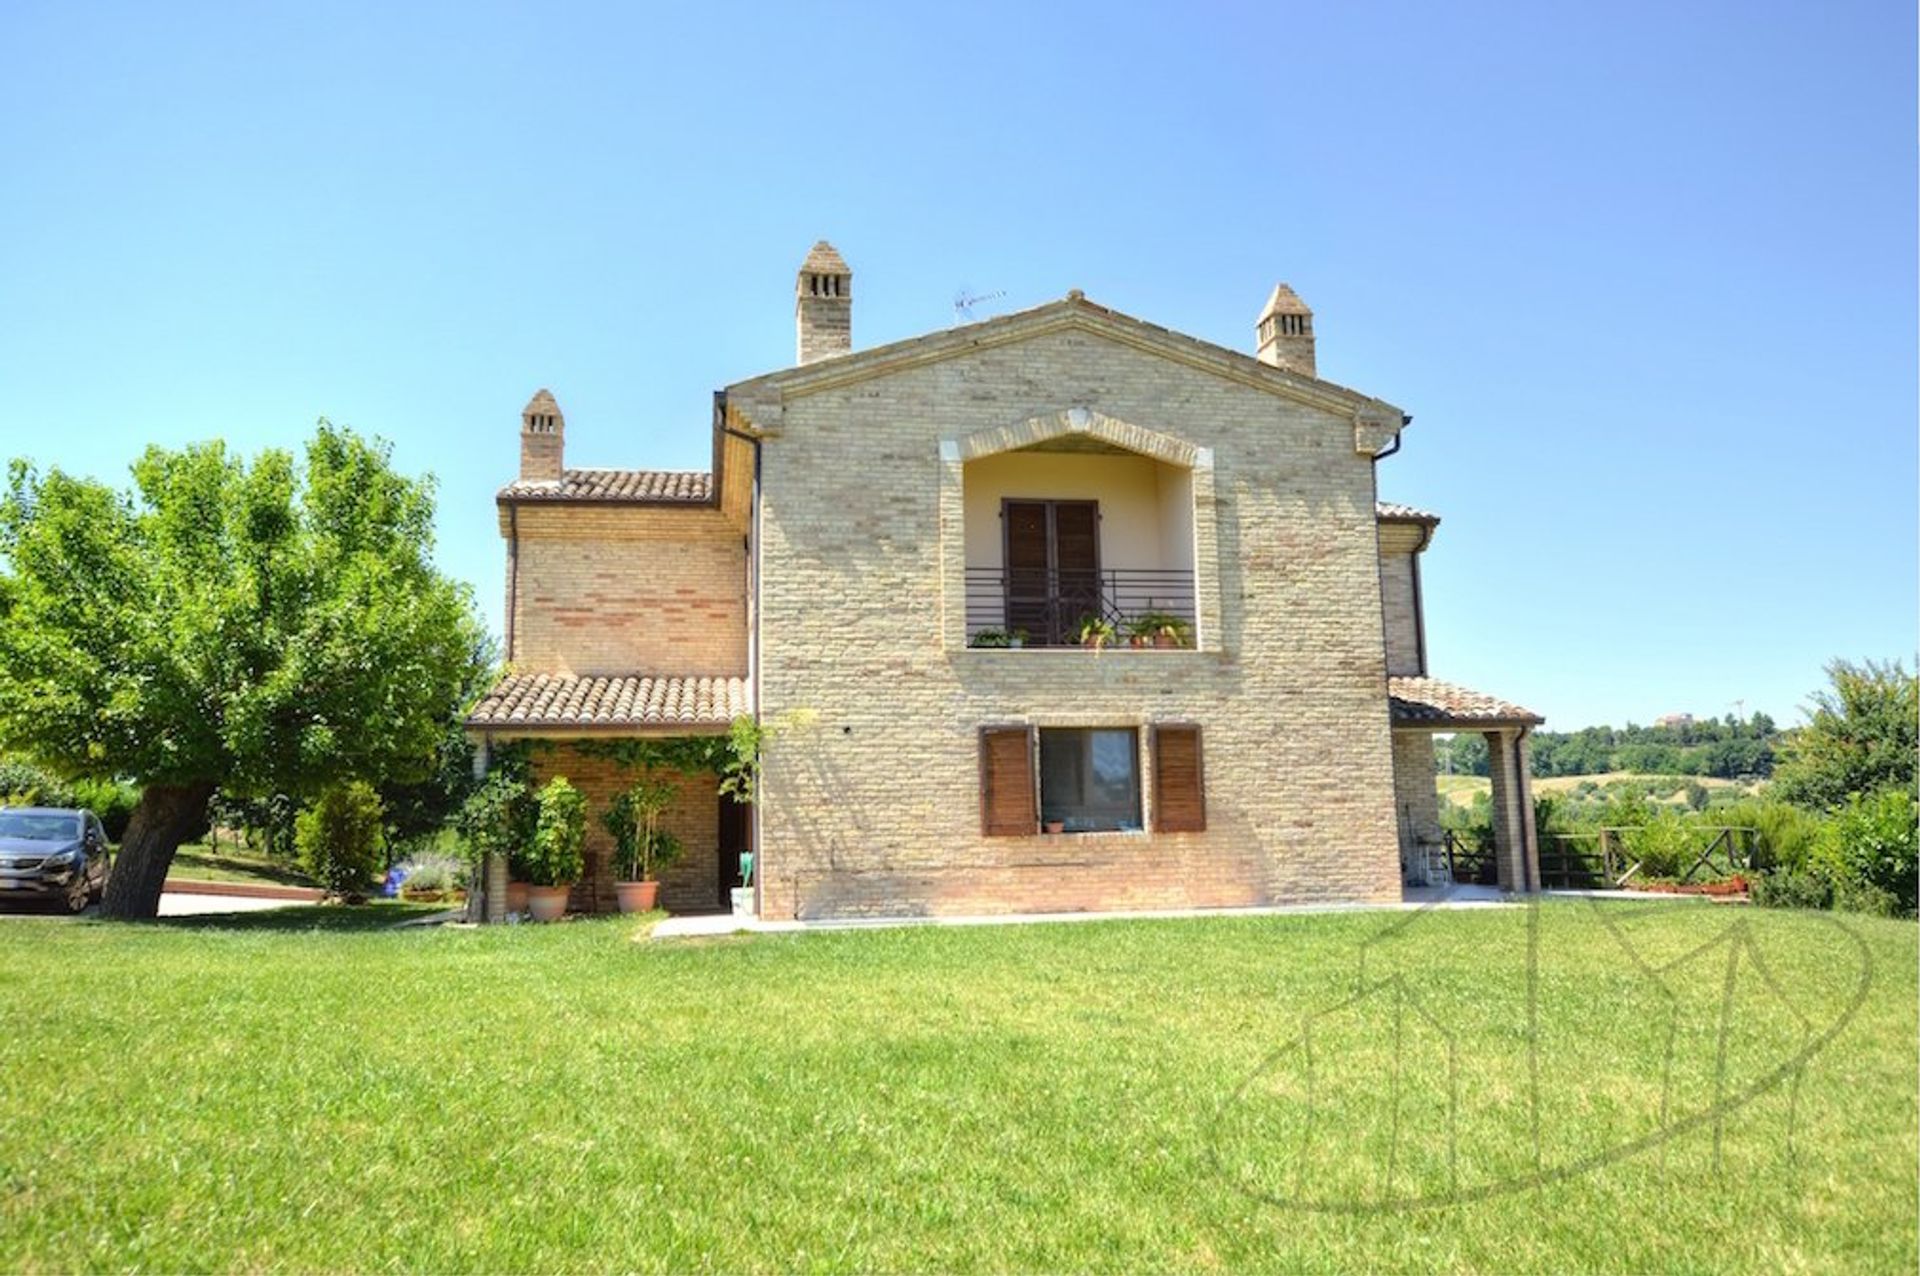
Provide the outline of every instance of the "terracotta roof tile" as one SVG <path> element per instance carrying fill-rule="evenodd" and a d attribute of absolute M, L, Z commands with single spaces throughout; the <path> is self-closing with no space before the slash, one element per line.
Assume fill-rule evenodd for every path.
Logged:
<path fill-rule="evenodd" d="M 1537 724 L 1545 720 L 1531 711 L 1501 699 L 1439 680 L 1421 677 L 1393 677 L 1388 679 L 1392 722 L 1398 725 L 1448 725 Z"/>
<path fill-rule="evenodd" d="M 604 728 L 675 726 L 723 726 L 750 710 L 750 698 L 744 678 L 637 675 L 583 676 L 548 674 L 507 674 L 477 703 L 466 721 L 470 728 Z"/>
<path fill-rule="evenodd" d="M 1376 517 L 1381 520 L 1394 521 L 1413 521 L 1437 525 L 1441 520 L 1437 515 L 1408 505 L 1390 502 L 1377 502 L 1376 507 Z"/>
<path fill-rule="evenodd" d="M 595 469 L 565 469 L 558 483 L 518 480 L 500 489 L 499 499 L 518 502 L 577 501 L 613 503 L 701 504 L 710 502 L 712 495 L 711 475 L 704 471 L 678 471 Z"/>

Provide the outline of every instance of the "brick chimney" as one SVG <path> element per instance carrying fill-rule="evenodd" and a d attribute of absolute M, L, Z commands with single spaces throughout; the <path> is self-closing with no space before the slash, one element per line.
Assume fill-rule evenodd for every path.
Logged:
<path fill-rule="evenodd" d="M 803 365 L 825 358 L 848 353 L 851 349 L 851 270 L 832 245 L 823 240 L 816 243 L 805 259 L 797 275 L 796 292 L 797 363 Z"/>
<path fill-rule="evenodd" d="M 528 402 L 522 414 L 519 480 L 557 483 L 561 479 L 563 464 L 564 418 L 554 397 L 543 387 Z"/>
<path fill-rule="evenodd" d="M 1311 377 L 1316 376 L 1315 342 L 1312 325 L 1312 311 L 1285 282 L 1276 285 L 1257 323 L 1257 356 L 1262 362 Z"/>

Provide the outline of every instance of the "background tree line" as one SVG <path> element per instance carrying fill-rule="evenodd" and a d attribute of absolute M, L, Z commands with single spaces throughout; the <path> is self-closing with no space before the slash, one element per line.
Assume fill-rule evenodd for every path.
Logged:
<path fill-rule="evenodd" d="M 1529 737 L 1533 774 L 1543 777 L 1625 773 L 1714 777 L 1735 780 L 1771 777 L 1784 735 L 1768 715 L 1756 712 L 1744 721 L 1731 715 L 1670 726 L 1589 727 L 1573 732 L 1538 731 Z M 1437 765 L 1453 774 L 1488 775 L 1488 756 L 1483 736 L 1463 733 L 1437 745 Z"/>

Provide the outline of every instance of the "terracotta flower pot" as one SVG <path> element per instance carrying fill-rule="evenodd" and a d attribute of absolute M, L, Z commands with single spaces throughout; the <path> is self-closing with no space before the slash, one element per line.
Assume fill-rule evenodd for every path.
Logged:
<path fill-rule="evenodd" d="M 1044 826 L 1045 832 L 1051 834 L 1059 834 L 1064 832 L 1064 821 L 1047 821 Z"/>
<path fill-rule="evenodd" d="M 527 883 L 518 881 L 509 881 L 506 888 L 505 899 L 505 908 L 508 913 L 525 913 L 528 907 L 529 887 Z"/>
<path fill-rule="evenodd" d="M 639 913 L 651 911 L 656 905 L 659 887 L 659 882 L 650 880 L 636 882 L 622 881 L 615 883 L 619 909 L 623 913 Z"/>
<path fill-rule="evenodd" d="M 1153 644 L 1156 648 L 1169 649 L 1180 649 L 1184 644 L 1178 636 L 1162 632 L 1153 637 Z"/>
<path fill-rule="evenodd" d="M 528 907 L 533 920 L 541 922 L 557 921 L 566 911 L 571 884 L 553 886 L 532 886 L 528 888 Z"/>

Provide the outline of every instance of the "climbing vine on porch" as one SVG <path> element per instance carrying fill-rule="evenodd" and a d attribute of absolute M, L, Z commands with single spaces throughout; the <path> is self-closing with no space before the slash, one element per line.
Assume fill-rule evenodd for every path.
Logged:
<path fill-rule="evenodd" d="M 582 754 L 604 759 L 633 770 L 670 770 L 688 773 L 708 771 L 719 776 L 719 792 L 749 805 L 756 800 L 761 749 L 773 732 L 753 717 L 744 715 L 733 719 L 725 734 L 660 738 L 579 741 L 576 746 Z"/>

